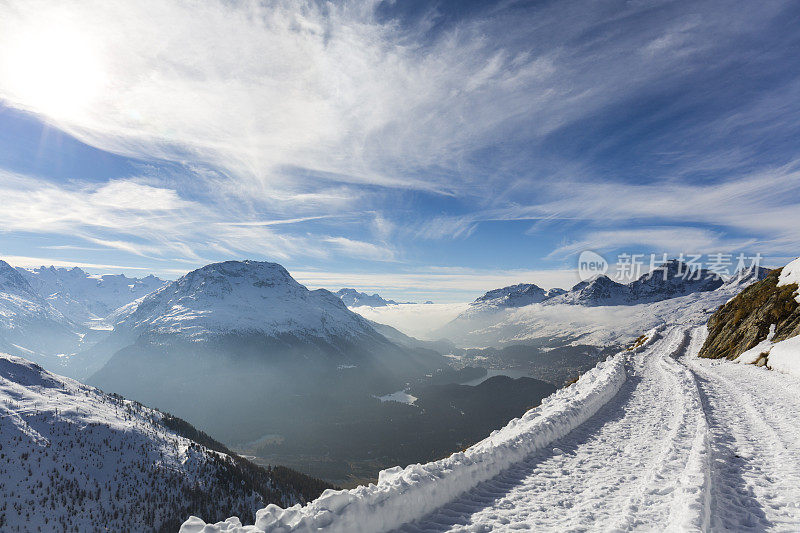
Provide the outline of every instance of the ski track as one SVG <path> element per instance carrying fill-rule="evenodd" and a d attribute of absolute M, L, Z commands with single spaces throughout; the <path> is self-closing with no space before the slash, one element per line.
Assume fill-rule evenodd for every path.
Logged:
<path fill-rule="evenodd" d="M 557 441 L 421 519 L 405 525 L 396 531 L 407 533 L 515 531 L 520 530 L 557 531 L 800 531 L 800 388 L 797 378 L 752 366 L 696 359 L 706 329 L 669 329 L 640 352 L 627 355 L 626 368 L 629 377 L 618 394 L 585 423 Z"/>

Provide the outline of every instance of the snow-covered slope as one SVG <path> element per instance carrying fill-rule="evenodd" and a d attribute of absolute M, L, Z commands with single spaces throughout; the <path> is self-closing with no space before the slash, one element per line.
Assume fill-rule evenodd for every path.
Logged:
<path fill-rule="evenodd" d="M 21 274 L 4 261 L 0 260 L 0 349 L 13 354 L 26 356 L 43 363 L 57 364 L 57 355 L 76 350 L 82 338 L 79 327 L 68 319 L 35 291 Z"/>
<path fill-rule="evenodd" d="M 287 334 L 299 337 L 314 337 L 318 338 L 374 336 L 375 332 L 365 319 L 347 309 L 343 302 L 329 291 L 322 289 L 311 291 L 299 283 L 279 264 L 253 261 L 230 261 L 207 265 L 171 282 L 124 309 L 116 316 L 115 329 L 132 330 L 140 334 L 170 335 L 196 341 L 231 333 L 256 333 L 272 336 Z"/>
<path fill-rule="evenodd" d="M 347 397 L 354 401 L 401 388 L 406 379 L 424 374 L 447 363 L 434 351 L 397 345 L 376 331 L 365 318 L 349 310 L 339 298 L 325 289 L 311 291 L 294 280 L 282 266 L 274 263 L 250 261 L 231 261 L 203 266 L 117 312 L 114 333 L 81 356 L 91 385 L 170 410 L 228 442 L 254 440 L 278 427 L 288 428 L 298 416 L 308 419 L 323 417 L 317 403 L 329 394 L 328 408 Z"/>
<path fill-rule="evenodd" d="M 497 308 L 520 307 L 534 303 L 538 303 L 546 300 L 566 293 L 568 291 L 558 288 L 546 290 L 534 284 L 527 284 L 523 283 L 489 291 L 474 301 L 475 306 L 481 308 Z"/>
<path fill-rule="evenodd" d="M 278 480 L 272 473 L 231 455 L 214 451 L 180 435 L 193 427 L 162 413 L 53 374 L 22 358 L 0 354 L 0 530 L 5 532 L 22 531 L 174 531 L 186 514 L 202 511 L 224 517 L 236 512 L 252 516 L 254 510 L 271 502 L 287 506 L 304 501 L 313 494 Z M 315 481 L 294 472 L 293 476 L 303 485 L 314 486 Z"/>
<path fill-rule="evenodd" d="M 378 294 L 374 294 L 370 295 L 366 293 L 360 292 L 355 289 L 349 288 L 342 288 L 334 293 L 349 307 L 358 307 L 362 306 L 379 307 L 390 305 L 397 305 L 398 302 L 391 300 L 387 300 L 383 298 Z"/>
<path fill-rule="evenodd" d="M 696 323 L 698 319 L 706 320 L 711 313 L 763 274 L 737 276 L 727 282 L 705 274 L 698 280 L 683 280 L 677 273 L 681 267 L 673 261 L 665 266 L 667 276 L 665 280 L 662 270 L 657 270 L 627 285 L 617 283 L 605 276 L 599 276 L 578 284 L 567 293 L 533 304 L 515 308 L 496 306 L 489 307 L 486 302 L 477 302 L 451 322 L 432 334 L 451 339 L 458 345 L 464 347 L 498 346 L 556 339 L 561 342 L 607 346 L 627 343 L 644 331 L 665 323 Z"/>
<path fill-rule="evenodd" d="M 310 504 L 286 509 L 271 505 L 258 512 L 253 526 L 241 526 L 238 519 L 209 525 L 194 516 L 182 524 L 181 533 L 307 532 L 358 533 L 390 531 L 417 533 L 481 531 L 797 531 L 800 527 L 800 508 L 796 505 L 800 483 L 800 380 L 751 366 L 704 361 L 696 357 L 706 331 L 700 325 L 662 328 L 644 332 L 644 341 L 636 348 L 618 354 L 483 441 L 444 460 L 383 471 L 377 484 L 346 491 L 328 491 Z"/>
<path fill-rule="evenodd" d="M 146 295 L 162 286 L 166 282 L 152 275 L 141 278 L 129 278 L 122 274 L 116 275 L 91 275 L 77 267 L 69 268 L 41 267 L 32 269 L 17 268 L 18 272 L 24 277 L 35 291 L 44 298 L 55 308 L 74 322 L 91 325 L 105 317 L 118 308 Z"/>
<path fill-rule="evenodd" d="M 475 300 L 465 315 L 469 317 L 484 312 L 515 307 L 521 307 L 536 303 L 559 305 L 565 304 L 587 306 L 622 305 L 634 305 L 659 301 L 699 292 L 714 290 L 723 284 L 723 279 L 706 270 L 700 269 L 689 274 L 689 267 L 683 262 L 676 260 L 670 260 L 628 284 L 619 283 L 604 275 L 598 275 L 591 279 L 580 282 L 567 291 L 560 289 L 545 290 L 533 284 L 520 284 L 490 291 Z"/>

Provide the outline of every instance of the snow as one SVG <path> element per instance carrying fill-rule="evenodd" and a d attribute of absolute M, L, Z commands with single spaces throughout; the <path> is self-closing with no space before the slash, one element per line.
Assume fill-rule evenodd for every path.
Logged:
<path fill-rule="evenodd" d="M 800 258 L 798 258 L 788 264 L 783 268 L 779 277 L 778 286 L 796 285 L 800 286 Z M 796 301 L 800 304 L 800 289 L 795 293 Z"/>
<path fill-rule="evenodd" d="M 800 378 L 747 365 L 696 358 L 708 332 L 704 326 L 661 327 L 647 332 L 643 346 L 614 356 L 521 417 L 465 451 L 436 462 L 382 471 L 377 484 L 346 491 L 328 491 L 311 504 L 283 509 L 272 505 L 258 512 L 255 526 L 243 526 L 235 519 L 210 525 L 193 516 L 182 525 L 181 533 L 282 531 L 373 532 L 394 530 L 405 533 L 510 531 L 519 529 L 549 531 L 565 530 L 796 531 L 800 528 L 800 395 Z"/>
<path fill-rule="evenodd" d="M 213 489 L 221 463 L 230 464 L 230 457 L 196 445 L 161 425 L 162 413 L 48 372 L 23 358 L 0 354 L 0 530 L 5 531 L 146 531 L 175 518 L 173 514 L 188 507 L 191 490 Z M 265 505 L 260 495 L 250 491 L 237 508 L 251 509 Z M 299 500 L 294 495 L 286 494 L 287 505 Z"/>
<path fill-rule="evenodd" d="M 654 302 L 617 304 L 613 305 L 582 305 L 560 297 L 540 303 L 517 308 L 497 309 L 490 312 L 475 312 L 474 308 L 430 335 L 449 338 L 461 347 L 479 347 L 526 343 L 543 339 L 565 339 L 569 342 L 599 346 L 624 345 L 639 336 L 641 332 L 668 324 L 688 326 L 705 323 L 714 311 L 737 294 L 746 286 L 755 281 L 755 277 L 747 277 L 726 283 L 714 290 L 694 292 L 687 295 L 661 299 Z"/>
<path fill-rule="evenodd" d="M 800 377 L 800 336 L 796 336 L 774 344 L 769 353 L 768 363 L 769 367 L 775 370 L 791 374 Z"/>
<path fill-rule="evenodd" d="M 70 268 L 42 267 L 30 269 L 17 268 L 18 272 L 23 276 L 38 294 L 43 295 L 52 306 L 77 323 L 88 324 L 95 320 L 103 318 L 116 309 L 161 287 L 166 282 L 152 275 L 142 278 L 130 278 L 124 275 L 90 275 L 78 267 Z"/>
<path fill-rule="evenodd" d="M 800 481 L 800 381 L 797 377 L 749 365 L 738 365 L 728 361 L 685 358 L 685 362 L 695 375 L 703 395 L 703 406 L 710 428 L 709 433 L 712 457 L 710 497 L 713 530 L 754 531 L 800 531 L 800 510 L 798 489 Z"/>
<path fill-rule="evenodd" d="M 118 311 L 113 317 L 118 329 L 172 335 L 195 341 L 204 340 L 215 335 L 233 333 L 257 333 L 273 336 L 284 334 L 324 338 L 375 335 L 374 330 L 362 317 L 350 311 L 338 297 L 323 289 L 311 291 L 293 279 L 283 267 L 275 263 L 251 261 L 229 261 L 208 265 L 192 272 Z"/>
<path fill-rule="evenodd" d="M 754 364 L 761 358 L 762 354 L 766 354 L 767 358 L 766 365 L 773 370 L 790 374 L 800 378 L 800 336 L 797 336 L 777 342 L 772 341 L 775 334 L 775 324 L 772 324 L 767 338 L 758 343 L 757 345 L 739 355 L 735 361 L 739 363 L 748 364 Z"/>
<path fill-rule="evenodd" d="M 378 483 L 343 491 L 326 491 L 321 497 L 307 505 L 285 509 L 272 505 L 258 511 L 255 525 L 239 527 L 236 521 L 208 525 L 196 518 L 188 519 L 181 528 L 182 533 L 230 531 L 316 531 L 321 528 L 330 531 L 353 533 L 372 531 L 386 531 L 423 516 L 475 486 L 494 477 L 510 466 L 565 435 L 590 418 L 607 402 L 614 397 L 627 378 L 622 355 L 604 361 L 580 378 L 577 383 L 550 396 L 539 406 L 467 450 L 435 462 L 385 470 L 380 473 Z"/>

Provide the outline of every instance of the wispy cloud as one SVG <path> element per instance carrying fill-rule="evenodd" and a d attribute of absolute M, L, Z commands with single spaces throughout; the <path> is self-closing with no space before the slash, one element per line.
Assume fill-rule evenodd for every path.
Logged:
<path fill-rule="evenodd" d="M 489 221 L 535 221 L 529 232 L 532 236 L 555 229 L 573 234 L 576 238 L 552 251 L 549 258 L 558 258 L 587 249 L 611 249 L 624 246 L 648 246 L 662 252 L 695 251 L 719 252 L 751 246 L 772 254 L 783 253 L 800 241 L 800 162 L 794 161 L 785 165 L 729 178 L 723 183 L 685 183 L 667 179 L 645 184 L 571 180 L 552 184 L 536 203 L 508 205 L 450 217 L 439 217 L 430 227 L 419 230 L 419 236 L 449 237 L 456 238 L 474 230 L 477 224 Z"/>
<path fill-rule="evenodd" d="M 275 233 L 270 226 L 302 223 L 327 218 L 322 216 L 255 222 L 232 222 L 228 219 L 235 215 L 221 206 L 203 204 L 184 199 L 174 190 L 153 186 L 131 179 L 95 184 L 82 183 L 62 185 L 0 171 L 0 195 L 3 199 L 3 207 L 0 211 L 0 233 L 46 234 L 80 239 L 104 249 L 119 250 L 136 256 L 187 262 L 200 265 L 217 256 L 237 257 L 248 254 L 280 260 L 296 257 L 324 257 L 332 253 L 347 253 L 353 257 L 386 261 L 395 259 L 395 252 L 385 245 L 337 236 L 306 233 L 295 235 Z"/>
<path fill-rule="evenodd" d="M 673 227 L 652 227 L 650 228 L 623 229 L 587 232 L 580 240 L 558 247 L 549 254 L 547 258 L 561 258 L 579 253 L 585 250 L 600 251 L 616 250 L 633 247 L 648 247 L 655 252 L 665 253 L 675 257 L 682 253 L 720 253 L 743 249 L 756 243 L 754 239 L 732 241 L 725 238 L 721 233 L 695 228 Z"/>
<path fill-rule="evenodd" d="M 678 67 L 686 76 L 705 67 L 706 56 L 743 34 L 760 29 L 783 7 L 779 2 L 735 14 L 747 27 L 730 23 L 731 11 L 724 18 L 704 16 L 712 4 L 698 3 L 694 14 L 636 2 L 615 10 L 603 3 L 562 2 L 530 11 L 496 10 L 479 19 L 468 19 L 431 36 L 429 23 L 405 24 L 376 16 L 375 2 L 206 2 L 200 5 L 174 1 L 56 3 L 44 1 L 7 3 L 0 24 L 0 50 L 14 50 L 20 34 L 44 36 L 53 27 L 78 34 L 93 51 L 101 79 L 109 80 L 81 113 L 58 114 L 15 85 L 13 77 L 0 77 L 0 96 L 13 105 L 39 113 L 85 141 L 105 149 L 136 156 L 201 161 L 225 170 L 244 182 L 249 193 L 292 180 L 299 172 L 316 180 L 462 192 L 483 182 L 483 173 L 469 162 L 474 152 L 495 144 L 499 138 L 528 143 L 633 95 Z M 620 54 L 641 47 L 645 54 Z M 10 68 L 7 56 L 0 66 Z"/>
<path fill-rule="evenodd" d="M 374 262 L 377 269 L 415 257 L 417 264 L 432 263 L 437 240 L 458 238 L 468 247 L 487 221 L 532 221 L 527 235 L 517 226 L 518 239 L 555 234 L 556 249 L 538 250 L 535 260 L 562 259 L 582 247 L 643 246 L 665 249 L 679 244 L 726 249 L 749 245 L 787 256 L 797 244 L 800 194 L 796 141 L 800 132 L 798 34 L 785 23 L 797 17 L 797 3 L 786 0 L 763 2 L 654 2 L 578 1 L 508 3 L 443 13 L 448 7 L 424 8 L 378 0 L 331 2 L 277 0 L 184 2 L 179 0 L 57 2 L 53 0 L 11 0 L 0 5 L 0 101 L 31 114 L 94 147 L 143 160 L 156 170 L 97 183 L 57 181 L 0 173 L 0 232 L 64 236 L 134 257 L 194 262 L 246 254 L 321 265 L 332 257 Z M 41 69 L 42 50 L 61 61 L 57 68 Z M 485 267 L 489 253 L 463 254 Z M 477 278 L 454 278 L 477 290 Z M 520 280 L 499 276 L 485 286 Z"/>
<path fill-rule="evenodd" d="M 394 251 L 389 247 L 343 237 L 325 237 L 324 242 L 328 243 L 338 248 L 341 253 L 360 258 L 369 259 L 380 261 L 394 261 L 396 256 Z"/>

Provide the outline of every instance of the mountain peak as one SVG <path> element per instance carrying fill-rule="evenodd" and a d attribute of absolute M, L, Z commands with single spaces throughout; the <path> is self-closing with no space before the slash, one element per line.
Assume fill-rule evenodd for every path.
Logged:
<path fill-rule="evenodd" d="M 773 270 L 755 265 L 750 265 L 752 266 L 737 271 L 726 283 L 726 285 L 736 284 L 737 285 L 748 285 L 765 279 Z"/>
<path fill-rule="evenodd" d="M 17 293 L 21 292 L 31 296 L 37 296 L 36 299 L 39 299 L 32 287 L 16 269 L 3 260 L 0 260 L 0 290 L 8 290 Z"/>
<path fill-rule="evenodd" d="M 603 274 L 599 274 L 586 280 L 577 283 L 570 291 L 556 299 L 552 300 L 555 303 L 565 303 L 585 305 L 614 305 L 626 300 L 628 293 L 628 287 L 615 281 Z"/>
<path fill-rule="evenodd" d="M 300 287 L 299 283 L 295 281 L 286 269 L 281 265 L 276 263 L 250 260 L 228 261 L 209 264 L 193 271 L 179 279 L 189 283 L 204 282 L 218 282 L 224 280 L 234 284 L 251 283 L 257 287 L 271 287 L 281 285 Z"/>
<path fill-rule="evenodd" d="M 235 332 L 255 332 L 272 336 L 287 333 L 319 337 L 370 334 L 372 330 L 364 319 L 348 310 L 339 298 L 324 289 L 310 291 L 295 280 L 284 267 L 276 263 L 246 260 L 213 263 L 195 270 L 151 293 L 118 317 L 118 325 L 124 328 L 144 329 L 153 333 L 174 333 L 186 338 L 197 340 L 213 335 Z"/>
<path fill-rule="evenodd" d="M 511 300 L 515 299 L 519 297 L 527 296 L 533 299 L 541 297 L 543 300 L 545 293 L 544 289 L 534 284 L 524 283 L 513 285 L 489 291 L 475 300 L 476 303 L 503 298 Z"/>
<path fill-rule="evenodd" d="M 384 299 L 377 293 L 370 295 L 352 288 L 343 288 L 333 293 L 336 295 L 349 307 L 356 307 L 363 306 L 380 307 L 390 305 L 396 305 L 398 302 L 391 300 Z"/>
<path fill-rule="evenodd" d="M 571 291 L 579 291 L 591 286 L 607 286 L 622 285 L 614 281 L 605 274 L 598 274 L 578 283 L 572 287 Z"/>
<path fill-rule="evenodd" d="M 702 292 L 716 289 L 723 285 L 724 281 L 717 274 L 702 268 L 692 269 L 688 264 L 676 259 L 666 262 L 629 284 L 632 298 L 637 301 L 642 302 L 655 298 L 662 299 L 685 295 L 695 292 Z"/>

